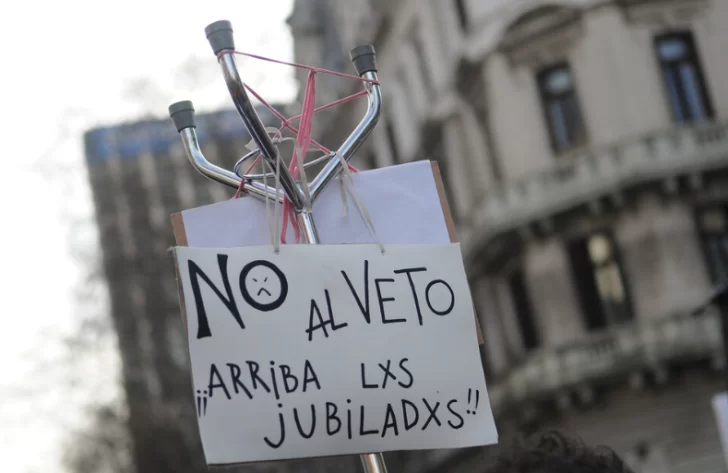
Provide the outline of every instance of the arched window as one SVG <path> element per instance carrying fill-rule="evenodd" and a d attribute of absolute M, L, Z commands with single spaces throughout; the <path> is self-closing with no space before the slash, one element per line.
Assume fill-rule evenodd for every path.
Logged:
<path fill-rule="evenodd" d="M 668 100 L 674 120 L 679 123 L 705 120 L 712 118 L 713 113 L 695 45 L 692 35 L 689 31 L 658 36 L 655 40 L 655 47 L 659 62 Z"/>
<path fill-rule="evenodd" d="M 599 232 L 569 243 L 568 250 L 575 286 L 585 321 L 588 330 L 597 330 L 631 320 L 633 315 L 628 295 L 628 291 L 615 240 L 609 233 Z"/>
<path fill-rule="evenodd" d="M 543 108 L 549 132 L 552 147 L 555 153 L 560 153 L 584 145 L 586 141 L 586 129 L 582 119 L 581 111 L 574 84 L 574 79 L 570 68 L 566 62 L 543 69 L 537 73 L 537 80 Z"/>

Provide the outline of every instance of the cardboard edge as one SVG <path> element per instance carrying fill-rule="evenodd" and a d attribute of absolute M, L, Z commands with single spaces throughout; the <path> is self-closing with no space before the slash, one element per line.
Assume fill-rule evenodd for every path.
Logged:
<path fill-rule="evenodd" d="M 188 242 L 182 213 L 178 212 L 171 215 L 171 217 L 175 239 L 177 246 L 188 246 Z"/>
<path fill-rule="evenodd" d="M 432 171 L 440 201 L 442 210 L 446 223 L 451 243 L 457 243 L 457 235 L 454 220 L 451 213 L 450 208 L 441 174 L 437 162 L 431 160 Z M 480 346 L 484 345 L 484 339 L 476 309 L 473 300 L 473 309 L 475 320 L 478 343 Z"/>
<path fill-rule="evenodd" d="M 436 187 L 440 201 L 443 214 L 445 219 L 450 241 L 454 243 L 457 242 L 457 237 L 455 224 L 451 212 L 444 185 L 438 163 L 434 161 L 431 161 L 431 165 Z"/>
<path fill-rule="evenodd" d="M 188 336 L 188 329 L 186 308 L 177 257 L 175 252 L 173 252 L 173 261 L 178 292 L 178 296 L 180 307 L 180 313 L 185 331 L 186 339 Z M 180 213 L 171 214 L 171 217 L 175 239 L 177 246 L 188 246 L 187 236 L 181 211 Z"/>

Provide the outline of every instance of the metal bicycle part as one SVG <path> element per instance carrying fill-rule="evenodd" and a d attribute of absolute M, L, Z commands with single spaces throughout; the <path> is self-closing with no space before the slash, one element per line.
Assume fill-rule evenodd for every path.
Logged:
<path fill-rule="evenodd" d="M 252 174 L 240 174 L 240 168 L 244 162 L 261 153 L 257 148 L 256 150 L 251 151 L 238 160 L 233 167 L 233 171 L 239 178 L 250 180 L 258 180 L 275 177 L 273 172 Z M 333 157 L 335 153 L 331 152 L 304 163 L 304 168 L 307 169 L 327 160 Z"/>
<path fill-rule="evenodd" d="M 232 27 L 228 21 L 220 21 L 207 26 L 206 32 L 214 53 L 217 55 L 226 50 L 227 61 L 220 60 L 224 71 L 233 69 L 233 73 L 229 74 L 232 82 L 236 82 L 233 86 L 232 98 L 247 128 L 249 122 L 257 124 L 253 129 L 259 132 L 250 134 L 267 161 L 275 163 L 275 147 L 254 109 L 244 106 L 250 103 L 234 62 L 234 42 L 232 38 Z M 338 155 L 348 162 L 374 128 L 380 116 L 382 100 L 380 85 L 368 81 L 365 85 L 368 98 L 367 109 L 361 121 L 335 152 L 336 156 L 332 157 L 325 167 L 312 181 L 311 189 L 313 199 L 318 196 L 325 185 L 337 175 L 341 165 Z M 194 119 L 194 109 L 190 101 L 182 101 L 169 106 L 170 114 L 185 145 L 190 162 L 200 173 L 213 180 L 233 188 L 238 188 L 242 180 L 237 174 L 221 168 L 211 163 L 204 157 L 196 137 Z M 370 46 L 360 46 L 352 50 L 351 57 L 359 75 L 371 81 L 377 81 L 376 64 L 374 48 Z M 274 188 L 244 182 L 243 189 L 255 196 L 265 198 L 265 190 L 272 199 L 275 195 Z M 281 175 L 291 175 L 282 169 Z M 225 83 L 230 87 L 230 81 Z"/>
<path fill-rule="evenodd" d="M 251 103 L 237 69 L 234 54 L 235 49 L 232 26 L 229 21 L 223 20 L 208 25 L 205 29 L 206 36 L 220 65 L 231 97 L 250 134 L 267 163 L 274 172 L 278 171 L 281 186 L 286 196 L 293 204 L 298 225 L 307 243 L 318 244 L 319 240 L 312 214 L 304 201 L 303 192 L 286 168 L 277 169 L 277 149 Z M 354 130 L 334 152 L 308 165 L 328 161 L 322 170 L 311 182 L 311 198 L 313 202 L 328 183 L 340 172 L 343 162 L 348 162 L 373 130 L 380 116 L 382 101 L 380 86 L 377 80 L 376 54 L 373 46 L 365 45 L 354 48 L 349 54 L 359 76 L 368 80 L 365 84 L 368 99 L 366 113 Z M 191 163 L 203 175 L 225 185 L 236 188 L 242 185 L 243 190 L 258 198 L 279 199 L 275 189 L 258 182 L 252 175 L 241 177 L 237 174 L 238 164 L 233 172 L 218 167 L 205 159 L 198 142 L 194 122 L 194 109 L 191 102 L 185 101 L 170 105 L 169 112 L 181 137 Z M 381 452 L 360 455 L 365 473 L 388 473 Z"/>

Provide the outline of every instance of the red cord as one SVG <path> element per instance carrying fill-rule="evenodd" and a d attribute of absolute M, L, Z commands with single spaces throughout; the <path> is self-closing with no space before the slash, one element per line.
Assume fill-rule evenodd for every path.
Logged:
<path fill-rule="evenodd" d="M 302 113 L 287 119 L 248 85 L 244 84 L 246 89 L 281 121 L 281 125 L 273 138 L 275 139 L 282 135 L 284 129 L 288 129 L 296 136 L 297 146 L 300 151 L 300 157 L 295 149 L 288 169 L 295 180 L 300 173 L 300 169 L 304 164 L 306 155 L 310 146 L 314 146 L 325 153 L 332 153 L 329 149 L 312 139 L 311 135 L 313 118 L 315 113 L 358 98 L 368 94 L 365 90 L 316 108 L 315 103 L 315 74 L 322 73 L 377 84 L 378 81 L 338 72 L 295 63 L 286 62 L 252 54 L 236 51 L 232 51 L 236 54 L 250 57 L 274 63 L 286 65 L 309 70 L 302 109 Z M 286 243 L 286 235 L 289 221 L 293 226 L 295 233 L 295 242 L 300 243 L 300 229 L 296 222 L 294 209 L 290 200 L 286 195 L 283 204 L 283 223 L 280 237 L 282 243 Z M 263 154 L 259 154 L 244 174 L 248 174 L 261 159 Z M 243 178 L 234 197 L 235 199 L 239 197 L 243 190 L 244 182 Z M 347 164 L 348 168 L 353 172 L 359 172 L 354 166 Z M 291 122 L 300 121 L 299 128 L 294 127 Z M 230 51 L 222 51 L 221 54 Z"/>

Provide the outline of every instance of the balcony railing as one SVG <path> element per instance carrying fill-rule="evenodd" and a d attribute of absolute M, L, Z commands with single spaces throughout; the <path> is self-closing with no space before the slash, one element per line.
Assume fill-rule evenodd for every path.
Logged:
<path fill-rule="evenodd" d="M 476 226 L 466 233 L 474 235 L 465 244 L 466 250 L 475 250 L 476 241 L 480 244 L 501 233 L 540 221 L 559 213 L 596 200 L 617 194 L 632 187 L 652 182 L 659 182 L 682 176 L 690 176 L 721 168 L 728 168 L 728 122 L 705 124 L 687 127 L 674 127 L 666 130 L 645 135 L 603 148 L 586 150 L 562 157 L 549 168 L 506 183 L 503 187 L 492 192 L 475 218 Z"/>
<path fill-rule="evenodd" d="M 649 321 L 636 322 L 586 337 L 572 344 L 531 354 L 524 363 L 512 370 L 504 380 L 489 387 L 490 402 L 496 410 L 521 403 L 542 399 L 552 399 L 562 393 L 607 380 L 626 377 L 631 373 L 660 367 L 667 363 L 711 359 L 717 356 L 721 347 L 719 315 L 715 311 L 707 311 L 701 317 L 686 313 Z"/>

